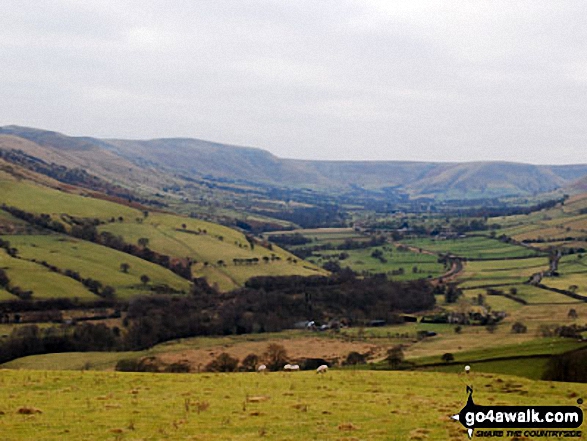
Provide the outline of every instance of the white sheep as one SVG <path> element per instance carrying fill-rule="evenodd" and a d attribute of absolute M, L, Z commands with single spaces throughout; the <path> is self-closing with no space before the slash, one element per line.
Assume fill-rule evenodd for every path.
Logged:
<path fill-rule="evenodd" d="M 291 365 L 290 368 L 291 371 L 299 371 L 300 369 L 299 365 L 295 364 L 296 365 Z"/>
<path fill-rule="evenodd" d="M 283 368 L 284 371 L 290 371 L 292 369 L 292 365 L 288 363 L 289 364 L 286 364 Z"/>
<path fill-rule="evenodd" d="M 257 372 L 262 373 L 266 372 L 267 367 L 265 366 L 267 365 L 262 364 L 257 368 Z"/>
<path fill-rule="evenodd" d="M 321 365 L 317 368 L 316 373 L 318 374 L 322 373 L 323 374 L 327 372 L 328 370 L 328 366 L 326 365 Z"/>

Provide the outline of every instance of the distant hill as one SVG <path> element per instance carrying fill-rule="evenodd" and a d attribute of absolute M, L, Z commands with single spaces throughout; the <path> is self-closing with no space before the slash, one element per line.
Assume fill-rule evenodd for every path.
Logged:
<path fill-rule="evenodd" d="M 587 176 L 584 177 L 574 182 L 570 185 L 566 187 L 566 190 L 575 193 L 587 192 Z"/>
<path fill-rule="evenodd" d="M 70 166 L 74 165 L 118 184 L 155 191 L 165 186 L 185 185 L 189 180 L 210 177 L 231 182 L 266 184 L 281 187 L 344 191 L 357 188 L 369 191 L 380 191 L 391 188 L 414 197 L 426 196 L 441 199 L 479 199 L 506 196 L 529 196 L 571 186 L 575 182 L 587 176 L 587 164 L 557 166 L 499 162 L 442 163 L 398 161 L 310 161 L 279 158 L 261 149 L 228 145 L 195 139 L 179 138 L 144 140 L 119 140 L 84 137 L 71 137 L 54 132 L 15 126 L 0 127 L 0 149 L 20 149 L 42 160 Z"/>

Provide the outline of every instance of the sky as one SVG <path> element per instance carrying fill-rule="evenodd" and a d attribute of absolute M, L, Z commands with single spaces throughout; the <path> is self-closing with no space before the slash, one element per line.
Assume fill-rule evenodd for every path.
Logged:
<path fill-rule="evenodd" d="M 582 0 L 479 1 L 303 0 L 134 0 L 1 0 L 0 5 L 0 125 L 14 124 L 58 131 L 69 135 L 137 139 L 189 137 L 265 149 L 280 157 L 306 159 L 456 161 L 497 160 L 544 164 L 587 163 L 587 3 Z"/>

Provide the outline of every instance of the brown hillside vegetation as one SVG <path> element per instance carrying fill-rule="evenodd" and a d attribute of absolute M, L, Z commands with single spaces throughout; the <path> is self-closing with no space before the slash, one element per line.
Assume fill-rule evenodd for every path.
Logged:
<path fill-rule="evenodd" d="M 448 163 L 392 161 L 307 161 L 279 158 L 261 149 L 233 146 L 195 139 L 175 138 L 143 141 L 135 140 L 104 140 L 86 137 L 71 137 L 50 131 L 13 126 L 0 127 L 0 149 L 20 149 L 47 162 L 52 162 L 70 167 L 79 167 L 115 183 L 138 186 L 151 192 L 176 184 L 181 186 L 191 183 L 190 179 L 207 176 L 231 180 L 235 182 L 256 182 L 282 186 L 309 186 L 326 189 L 364 188 L 377 189 L 393 186 L 413 195 L 432 195 L 451 198 L 490 197 L 509 195 L 528 195 L 552 190 L 572 184 L 587 175 L 587 165 L 554 166 L 496 162 Z"/>
<path fill-rule="evenodd" d="M 372 357 L 376 357 L 385 350 L 374 344 L 358 342 L 347 342 L 337 339 L 331 339 L 312 337 L 291 339 L 272 339 L 271 343 L 282 345 L 287 351 L 289 362 L 294 363 L 306 358 L 321 358 L 327 360 L 333 360 L 342 361 L 348 353 L 355 351 L 363 354 L 367 353 Z M 264 341 L 252 341 L 248 342 L 242 342 L 207 348 L 186 350 L 159 354 L 158 356 L 164 363 L 169 364 L 182 361 L 188 362 L 194 372 L 200 367 L 205 366 L 216 357 L 224 352 L 242 361 L 248 354 L 256 354 L 260 356 L 266 351 L 268 343 Z"/>

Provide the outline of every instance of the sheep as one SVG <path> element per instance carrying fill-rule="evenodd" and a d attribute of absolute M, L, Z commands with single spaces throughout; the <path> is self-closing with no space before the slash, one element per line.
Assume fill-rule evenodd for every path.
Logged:
<path fill-rule="evenodd" d="M 286 364 L 283 368 L 284 371 L 290 371 L 292 369 L 292 365 L 288 363 L 289 364 Z"/>
<path fill-rule="evenodd" d="M 323 374 L 327 372 L 328 370 L 328 366 L 326 365 L 321 365 L 317 368 L 316 373 L 319 374 Z"/>
<path fill-rule="evenodd" d="M 261 373 L 265 373 L 267 368 L 266 365 L 262 364 L 257 368 L 257 372 Z"/>
<path fill-rule="evenodd" d="M 299 371 L 300 369 L 299 365 L 295 364 L 296 365 L 291 365 L 290 368 L 291 371 Z"/>

